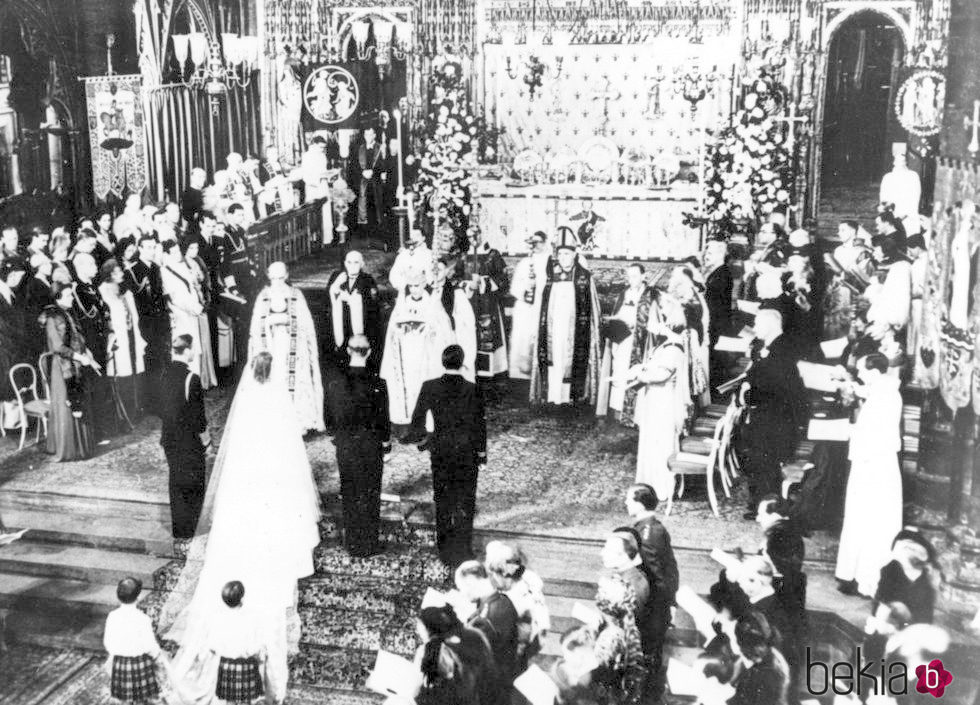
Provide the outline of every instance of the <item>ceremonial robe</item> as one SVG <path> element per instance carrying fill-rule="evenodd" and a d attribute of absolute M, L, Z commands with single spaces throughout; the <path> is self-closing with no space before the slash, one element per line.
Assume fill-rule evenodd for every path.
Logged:
<path fill-rule="evenodd" d="M 576 262 L 568 272 L 562 269 L 557 260 L 550 260 L 547 267 L 548 279 L 543 291 L 537 342 L 537 354 L 531 377 L 531 402 L 565 404 L 575 401 L 596 402 L 598 392 L 599 348 L 598 340 L 600 312 L 596 288 L 590 271 Z"/>

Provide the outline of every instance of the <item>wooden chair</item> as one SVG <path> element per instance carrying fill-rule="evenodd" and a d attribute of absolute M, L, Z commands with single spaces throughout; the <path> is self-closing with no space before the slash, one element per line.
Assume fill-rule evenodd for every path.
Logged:
<path fill-rule="evenodd" d="M 38 396 L 37 374 L 33 366 L 28 363 L 19 363 L 11 368 L 9 374 L 10 382 L 15 394 L 21 421 L 21 438 L 18 450 L 24 447 L 28 425 L 31 418 L 36 418 L 38 421 L 36 429 L 36 443 L 40 441 L 42 427 L 47 435 L 47 422 L 50 412 L 50 401 Z M 26 384 L 18 384 L 18 378 L 22 378 Z"/>

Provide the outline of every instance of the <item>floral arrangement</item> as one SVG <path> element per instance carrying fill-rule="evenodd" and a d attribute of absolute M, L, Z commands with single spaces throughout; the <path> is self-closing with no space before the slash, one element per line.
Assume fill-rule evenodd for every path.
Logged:
<path fill-rule="evenodd" d="M 708 147 L 705 184 L 705 213 L 699 218 L 688 217 L 688 223 L 707 222 L 712 230 L 719 234 L 728 235 L 736 231 L 738 221 L 754 221 L 771 213 L 775 207 L 789 204 L 791 180 L 790 155 L 786 149 L 783 127 L 775 120 L 781 113 L 785 93 L 783 87 L 763 69 L 756 76 L 743 79 L 744 94 L 731 126 L 720 133 L 715 143 Z"/>
<path fill-rule="evenodd" d="M 545 70 L 545 66 L 538 57 L 532 55 L 528 60 L 527 65 L 527 72 L 522 80 L 528 87 L 530 100 L 534 98 L 535 91 L 541 88 L 543 84 L 543 75 Z"/>
<path fill-rule="evenodd" d="M 424 145 L 422 153 L 418 158 L 419 172 L 414 188 L 417 203 L 421 205 L 423 215 L 433 223 L 433 230 L 447 222 L 458 235 L 456 248 L 466 251 L 465 236 L 473 206 L 473 189 L 476 166 L 495 158 L 497 132 L 487 128 L 485 120 L 472 112 L 469 99 L 462 61 L 450 54 L 433 58 L 431 82 L 430 111 L 424 123 L 419 143 Z"/>

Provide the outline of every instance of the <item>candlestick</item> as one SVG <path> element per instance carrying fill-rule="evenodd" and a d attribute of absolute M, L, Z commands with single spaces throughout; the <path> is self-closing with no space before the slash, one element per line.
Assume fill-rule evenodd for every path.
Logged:
<path fill-rule="evenodd" d="M 396 108 L 393 112 L 393 116 L 396 122 L 397 160 L 399 189 L 398 190 L 398 198 L 399 204 L 407 208 L 408 224 L 409 234 L 414 226 L 413 222 L 414 216 L 412 204 L 412 200 L 405 186 L 403 167 L 402 140 L 402 113 L 400 109 Z"/>

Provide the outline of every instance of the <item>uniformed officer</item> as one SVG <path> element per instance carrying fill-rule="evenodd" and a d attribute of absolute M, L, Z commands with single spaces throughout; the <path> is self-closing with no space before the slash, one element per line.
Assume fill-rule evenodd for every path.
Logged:
<path fill-rule="evenodd" d="M 345 545 L 351 556 L 364 557 L 379 553 L 380 496 L 384 457 L 391 451 L 387 388 L 384 382 L 366 365 L 372 349 L 368 340 L 364 335 L 354 335 L 347 342 L 347 351 L 350 361 L 347 370 L 342 373 L 333 370 L 334 379 L 328 382 L 326 395 L 335 424 L 335 434 L 333 440 L 337 450 L 337 460 L 340 476 Z"/>

